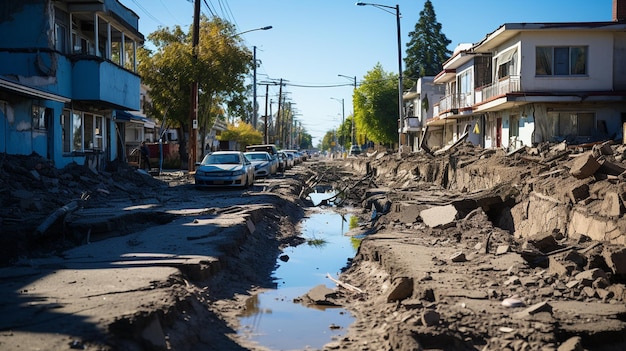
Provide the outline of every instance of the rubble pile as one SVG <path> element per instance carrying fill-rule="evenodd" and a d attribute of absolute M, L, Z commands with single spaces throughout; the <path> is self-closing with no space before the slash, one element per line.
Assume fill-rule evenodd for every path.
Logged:
<path fill-rule="evenodd" d="M 99 171 L 89 167 L 71 164 L 61 169 L 55 168 L 51 161 L 36 154 L 25 156 L 0 154 L 0 230 L 3 234 L 0 238 L 0 250 L 1 264 L 9 263 L 17 256 L 33 249 L 42 242 L 34 234 L 38 226 L 56 211 L 73 202 L 83 207 L 98 206 L 104 197 L 109 201 L 116 198 L 139 199 L 152 194 L 155 189 L 167 187 L 167 183 L 156 179 L 143 172 L 124 164 L 112 164 L 110 169 Z M 58 233 L 62 232 L 62 228 L 53 228 L 49 231 L 54 234 L 54 245 L 60 244 Z"/>
<path fill-rule="evenodd" d="M 359 330 L 354 335 L 384 335 L 379 344 L 360 345 L 357 337 L 345 341 L 368 349 L 537 350 L 592 350 L 619 349 L 626 344 L 626 222 L 624 218 L 626 147 L 609 143 L 571 147 L 565 144 L 545 144 L 508 153 L 463 144 L 444 155 L 435 157 L 425 153 L 406 155 L 400 161 L 396 156 L 382 155 L 351 159 L 346 164 L 362 173 L 374 172 L 373 185 L 362 198 L 366 231 L 372 233 L 363 240 L 357 256 L 341 278 L 367 292 L 347 299 L 346 305 L 354 305 L 359 321 L 350 330 Z"/>

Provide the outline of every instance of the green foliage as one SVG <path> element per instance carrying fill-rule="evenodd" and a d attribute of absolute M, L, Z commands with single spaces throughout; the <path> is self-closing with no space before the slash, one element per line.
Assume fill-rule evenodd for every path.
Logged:
<path fill-rule="evenodd" d="M 330 151 L 328 150 L 332 151 L 334 148 L 333 142 L 335 142 L 335 132 L 331 130 L 332 131 L 327 131 L 323 138 L 320 146 L 321 150 Z"/>
<path fill-rule="evenodd" d="M 420 18 L 413 31 L 409 33 L 410 40 L 407 44 L 406 56 L 404 59 L 406 77 L 414 80 L 424 76 L 434 76 L 442 70 L 443 63 L 450 57 L 451 53 L 447 48 L 451 42 L 442 31 L 442 27 L 441 23 L 437 22 L 436 15 L 432 4 L 430 0 L 425 1 L 424 8 L 420 13 Z"/>
<path fill-rule="evenodd" d="M 162 28 L 148 35 L 148 40 L 155 44 L 154 52 L 144 48 L 138 50 L 139 72 L 142 78 L 142 83 L 149 87 L 152 106 L 147 112 L 149 116 L 159 120 L 166 113 L 171 127 L 183 127 L 189 131 L 191 104 L 191 88 L 193 82 L 198 82 L 198 124 L 201 128 L 200 132 L 204 135 L 217 116 L 223 116 L 224 110 L 223 105 L 227 105 L 230 112 L 239 113 L 245 109 L 239 107 L 246 103 L 242 96 L 245 92 L 245 77 L 252 67 L 252 54 L 246 47 L 240 44 L 240 40 L 234 33 L 235 27 L 230 23 L 217 17 L 209 19 L 202 15 L 200 22 L 200 31 L 198 45 L 194 53 L 192 42 L 192 27 L 187 34 L 179 26 Z M 200 140 L 204 140 L 203 135 Z"/>
<path fill-rule="evenodd" d="M 355 116 L 357 129 L 360 135 L 365 135 L 367 139 L 378 143 L 387 144 L 392 144 L 398 140 L 398 76 L 393 73 L 389 73 L 384 71 L 379 62 L 373 69 L 366 74 L 355 95 Z"/>
<path fill-rule="evenodd" d="M 299 144 L 300 149 L 309 149 L 313 148 L 312 140 L 312 136 L 308 133 L 305 131 L 304 130 L 301 134 L 300 139 L 300 146 Z"/>
<path fill-rule="evenodd" d="M 218 138 L 220 140 L 236 141 L 240 147 L 240 151 L 245 151 L 245 146 L 250 145 L 258 144 L 262 144 L 263 138 L 262 133 L 254 129 L 252 125 L 242 122 L 241 122 L 236 125 L 229 124 L 226 131 L 223 131 Z"/>

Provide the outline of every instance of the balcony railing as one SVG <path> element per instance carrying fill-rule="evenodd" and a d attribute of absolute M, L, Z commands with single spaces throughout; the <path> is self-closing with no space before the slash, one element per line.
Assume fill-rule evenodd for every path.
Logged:
<path fill-rule="evenodd" d="M 452 94 L 444 96 L 438 103 L 439 109 L 438 107 L 439 112 L 449 111 L 453 109 L 458 109 L 470 107 L 473 105 L 473 94 L 461 93 L 463 94 Z"/>
<path fill-rule="evenodd" d="M 477 96 L 476 103 L 487 101 L 495 97 L 507 94 L 513 92 L 517 92 L 521 90 L 520 76 L 510 76 L 500 79 L 499 81 L 488 85 L 483 86 L 477 89 Z"/>
<path fill-rule="evenodd" d="M 418 131 L 421 126 L 420 120 L 419 117 L 411 116 L 404 118 L 404 122 L 403 131 Z"/>

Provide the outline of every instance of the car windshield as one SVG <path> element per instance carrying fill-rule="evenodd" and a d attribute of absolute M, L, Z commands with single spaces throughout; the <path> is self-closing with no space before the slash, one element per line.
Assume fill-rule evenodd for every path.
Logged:
<path fill-rule="evenodd" d="M 263 153 L 246 153 L 245 155 L 247 159 L 251 161 L 254 160 L 267 160 L 267 155 Z"/>
<path fill-rule="evenodd" d="M 238 155 L 236 154 L 209 154 L 211 155 L 207 155 L 203 163 L 204 165 L 215 164 L 239 164 L 241 163 Z"/>

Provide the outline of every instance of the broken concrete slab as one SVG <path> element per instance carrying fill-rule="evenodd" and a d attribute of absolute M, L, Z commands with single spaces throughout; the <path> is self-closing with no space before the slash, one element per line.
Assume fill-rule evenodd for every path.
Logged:
<path fill-rule="evenodd" d="M 578 179 L 582 179 L 590 177 L 600 168 L 600 164 L 590 151 L 579 156 L 578 155 L 572 164 L 570 171 L 571 175 Z"/>
<path fill-rule="evenodd" d="M 458 214 L 457 209 L 452 205 L 446 205 L 444 206 L 438 206 L 427 209 L 420 212 L 420 216 L 426 225 L 432 228 L 443 227 L 443 228 L 447 227 L 451 225 L 456 221 Z"/>
<path fill-rule="evenodd" d="M 602 254 L 608 266 L 614 274 L 623 276 L 626 275 L 626 248 L 619 246 L 604 246 Z"/>

